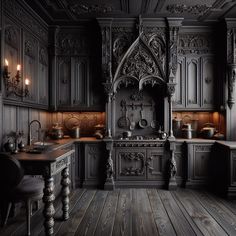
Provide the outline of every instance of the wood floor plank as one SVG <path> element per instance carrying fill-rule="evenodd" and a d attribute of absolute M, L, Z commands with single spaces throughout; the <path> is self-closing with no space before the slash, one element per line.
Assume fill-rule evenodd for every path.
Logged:
<path fill-rule="evenodd" d="M 65 235 L 69 236 L 71 235 L 75 235 L 76 231 L 78 228 L 84 216 L 86 211 L 90 204 L 96 193 L 96 190 L 86 190 L 81 197 L 72 210 L 70 214 L 70 218 L 65 222 L 62 225 L 56 235 L 61 236 Z"/>
<path fill-rule="evenodd" d="M 158 231 L 161 236 L 172 236 L 176 235 L 176 234 L 169 218 L 159 196 L 156 189 L 148 189 L 147 191 L 153 214 L 154 219 L 157 226 Z"/>
<path fill-rule="evenodd" d="M 217 222 L 211 216 L 202 206 L 198 200 L 188 191 L 177 191 L 173 193 L 183 205 L 186 209 L 188 213 L 201 231 L 206 236 L 210 235 L 219 236 L 223 236 L 227 235 L 227 234 Z"/>
<path fill-rule="evenodd" d="M 108 192 L 109 191 L 97 191 L 96 194 L 93 199 L 82 220 L 77 231 L 76 231 L 75 235 L 81 236 L 81 235 L 85 236 L 86 235 L 90 236 L 94 235 L 95 229 L 96 231 L 97 223 L 98 221 L 105 203 Z"/>
<path fill-rule="evenodd" d="M 131 236 L 132 234 L 132 221 L 131 208 L 132 190 L 130 189 L 121 189 L 119 195 L 115 219 L 115 224 L 114 224 L 112 236 Z"/>
<path fill-rule="evenodd" d="M 221 226 L 229 235 L 236 235 L 236 216 L 223 204 L 214 197 L 213 196 L 209 196 L 208 194 L 197 191 L 191 191 L 192 194 L 198 198 L 202 205 Z"/>
<path fill-rule="evenodd" d="M 184 236 L 197 235 L 197 234 L 193 229 L 189 223 L 186 219 L 176 202 L 169 191 L 162 190 L 158 190 L 158 194 L 159 194 L 167 213 L 175 229 L 176 234 L 179 235 Z"/>
<path fill-rule="evenodd" d="M 137 236 L 141 236 L 148 235 L 146 236 L 153 235 L 159 235 L 156 226 L 155 222 L 153 218 L 152 212 L 148 196 L 146 190 L 147 189 L 133 189 L 132 196 L 133 196 L 132 203 L 132 213 L 133 211 L 132 218 L 132 235 Z"/>
<path fill-rule="evenodd" d="M 113 228 L 115 217 L 116 210 L 117 206 L 119 191 L 120 190 L 116 190 L 112 191 L 109 191 L 104 207 L 101 215 L 98 222 L 98 227 L 96 228 L 95 235 L 98 236 L 112 235 Z"/>

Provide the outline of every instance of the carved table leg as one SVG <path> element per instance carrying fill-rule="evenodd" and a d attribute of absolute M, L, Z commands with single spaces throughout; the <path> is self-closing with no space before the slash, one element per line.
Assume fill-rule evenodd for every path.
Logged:
<path fill-rule="evenodd" d="M 53 202 L 55 198 L 53 191 L 54 191 L 54 181 L 53 177 L 44 176 L 45 185 L 44 192 L 43 200 L 44 204 L 45 204 L 43 213 L 45 218 L 44 224 L 45 230 L 45 235 L 53 235 L 54 218 L 55 210 L 53 204 Z"/>
<path fill-rule="evenodd" d="M 61 182 L 62 188 L 61 192 L 62 196 L 62 206 L 63 216 L 63 220 L 67 220 L 69 217 L 69 195 L 70 191 L 69 186 L 70 182 L 69 175 L 69 168 L 67 167 L 64 169 L 63 169 L 61 174 L 62 176 Z"/>

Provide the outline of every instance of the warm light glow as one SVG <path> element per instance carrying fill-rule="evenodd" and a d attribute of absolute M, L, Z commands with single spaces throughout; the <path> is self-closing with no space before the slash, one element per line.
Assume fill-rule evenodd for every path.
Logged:
<path fill-rule="evenodd" d="M 21 69 L 21 65 L 18 64 L 17 67 L 17 71 L 20 71 Z"/>
<path fill-rule="evenodd" d="M 30 81 L 27 77 L 25 80 L 25 85 L 27 85 L 27 87 L 30 83 Z"/>
<path fill-rule="evenodd" d="M 5 59 L 5 66 L 8 66 L 9 64 L 7 59 Z"/>

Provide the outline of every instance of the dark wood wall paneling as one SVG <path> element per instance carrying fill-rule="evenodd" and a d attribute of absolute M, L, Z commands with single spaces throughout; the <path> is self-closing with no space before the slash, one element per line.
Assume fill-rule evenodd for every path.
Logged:
<path fill-rule="evenodd" d="M 17 64 L 21 65 L 22 86 L 25 78 L 30 78 L 29 97 L 20 97 L 10 94 L 8 97 L 5 92 L 5 88 L 3 80 L 1 80 L 2 91 L 0 110 L 1 115 L 0 122 L 1 126 L 0 131 L 0 142 L 2 145 L 9 139 L 8 135 L 12 132 L 20 131 L 24 131 L 23 143 L 27 143 L 28 126 L 29 122 L 35 119 L 40 120 L 43 128 L 48 128 L 50 120 L 47 111 L 43 111 L 48 108 L 48 53 L 48 26 L 26 5 L 22 1 L 10 0 L 1 1 L 1 45 L 1 59 L 1 67 L 5 57 L 9 62 L 9 70 L 13 77 L 16 73 L 16 68 Z"/>

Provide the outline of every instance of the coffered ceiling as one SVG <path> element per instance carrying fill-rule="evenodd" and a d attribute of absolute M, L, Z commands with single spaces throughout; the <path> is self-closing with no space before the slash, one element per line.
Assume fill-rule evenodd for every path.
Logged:
<path fill-rule="evenodd" d="M 213 20 L 219 20 L 223 18 L 236 18 L 236 0 L 39 0 L 24 0 L 49 23 L 51 22 L 70 21 L 77 21 L 81 19 L 100 17 L 136 17 L 141 14 L 144 17 L 184 17 L 185 19 L 192 20 L 206 21 Z"/>

